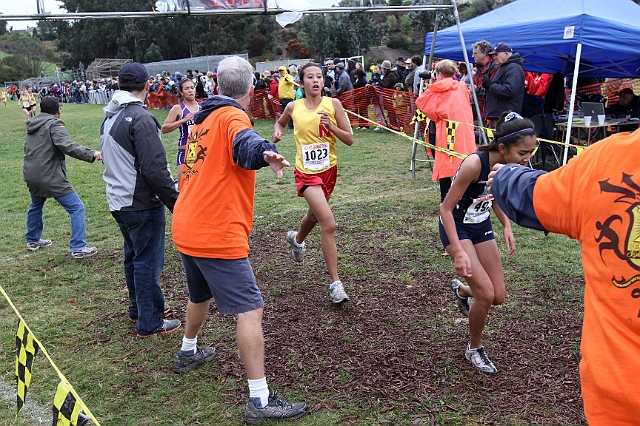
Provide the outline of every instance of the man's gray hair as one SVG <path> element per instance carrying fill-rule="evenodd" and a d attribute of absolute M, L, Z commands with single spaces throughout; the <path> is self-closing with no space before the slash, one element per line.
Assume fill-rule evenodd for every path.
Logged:
<path fill-rule="evenodd" d="M 478 48 L 479 51 L 487 55 L 493 50 L 492 46 L 488 41 L 484 40 L 480 40 L 472 45 L 472 48 Z"/>
<path fill-rule="evenodd" d="M 250 90 L 253 85 L 253 68 L 247 60 L 237 56 L 233 56 L 223 59 L 218 66 L 217 78 L 219 86 L 219 94 L 234 99 L 239 99 L 249 94 Z"/>

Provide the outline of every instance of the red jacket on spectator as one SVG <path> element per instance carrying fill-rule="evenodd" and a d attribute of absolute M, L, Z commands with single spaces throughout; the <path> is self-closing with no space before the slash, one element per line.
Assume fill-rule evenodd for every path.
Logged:
<path fill-rule="evenodd" d="M 486 101 L 485 90 L 482 85 L 483 80 L 485 75 L 489 75 L 490 79 L 492 79 L 499 68 L 493 60 L 490 60 L 484 67 L 478 68 L 475 74 L 473 75 L 472 80 L 478 95 L 478 106 L 480 110 L 483 122 L 486 121 Z"/>
<path fill-rule="evenodd" d="M 277 97 L 278 95 L 278 84 L 276 80 L 274 79 L 272 79 L 268 86 L 268 94 L 272 95 L 273 97 Z"/>
<path fill-rule="evenodd" d="M 552 78 L 552 74 L 540 73 L 525 71 L 525 89 L 527 93 L 536 96 L 544 97 L 549 84 Z"/>

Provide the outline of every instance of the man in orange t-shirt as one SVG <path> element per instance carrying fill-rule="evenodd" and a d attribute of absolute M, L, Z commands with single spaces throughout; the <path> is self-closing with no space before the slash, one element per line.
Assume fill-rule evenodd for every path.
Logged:
<path fill-rule="evenodd" d="M 249 400 L 246 407 L 245 422 L 252 424 L 271 418 L 297 418 L 306 414 L 307 403 L 290 403 L 282 400 L 273 392 L 269 392 L 264 370 L 264 343 L 261 323 L 264 303 L 248 259 L 249 248 L 248 239 L 252 227 L 254 206 L 255 170 L 269 165 L 278 178 L 282 178 L 282 168 L 290 165 L 276 148 L 255 132 L 245 111 L 253 94 L 253 71 L 250 63 L 240 57 L 229 57 L 220 62 L 217 76 L 221 96 L 214 96 L 201 104 L 202 110 L 196 113 L 193 126 L 187 141 L 185 163 L 180 179 L 180 193 L 173 212 L 172 233 L 186 273 L 189 298 L 187 308 L 185 332 L 180 352 L 174 358 L 174 371 L 178 373 L 188 372 L 198 365 L 213 359 L 217 353 L 213 347 L 197 348 L 197 335 L 203 323 L 213 298 L 220 313 L 237 315 L 237 345 L 247 373 L 249 391 Z"/>
<path fill-rule="evenodd" d="M 588 148 L 562 168 L 550 173 L 511 164 L 500 168 L 493 175 L 492 191 L 495 200 L 509 218 L 524 226 L 564 234 L 579 241 L 582 247 L 582 261 L 585 275 L 584 314 L 581 348 L 580 372 L 585 415 L 590 426 L 637 426 L 640 419 L 640 399 L 637 393 L 637 385 L 640 372 L 640 163 L 633 153 L 640 151 L 640 130 L 630 134 L 625 132 L 609 137 Z"/>

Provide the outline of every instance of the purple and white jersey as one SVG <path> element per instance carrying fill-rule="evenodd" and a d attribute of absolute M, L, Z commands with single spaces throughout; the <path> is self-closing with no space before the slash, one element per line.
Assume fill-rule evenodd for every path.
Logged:
<path fill-rule="evenodd" d="M 180 135 L 178 141 L 178 147 L 176 163 L 177 166 L 184 164 L 185 160 L 186 148 L 188 136 L 194 123 L 193 118 L 187 122 L 183 124 L 179 127 Z M 201 110 L 200 104 L 198 103 L 198 111 L 190 111 L 188 107 L 183 103 L 180 104 L 181 110 L 181 119 L 185 118 L 188 114 L 192 112 L 194 113 Z"/>

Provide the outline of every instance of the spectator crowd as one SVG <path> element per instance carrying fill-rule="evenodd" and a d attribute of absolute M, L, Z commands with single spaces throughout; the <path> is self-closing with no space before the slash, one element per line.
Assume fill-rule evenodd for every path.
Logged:
<path fill-rule="evenodd" d="M 439 60 L 434 60 L 428 71 L 421 55 L 415 55 L 409 58 L 397 57 L 395 61 L 388 59 L 367 65 L 349 58 L 327 57 L 321 62 L 324 79 L 323 95 L 338 98 L 346 109 L 356 114 L 350 116 L 352 127 L 379 131 L 386 127 L 398 130 L 410 131 L 411 120 L 415 113 L 415 102 L 421 91 L 427 88 Z M 502 112 L 511 111 L 530 117 L 545 113 L 556 113 L 568 108 L 564 93 L 569 84 L 561 73 L 554 75 L 524 71 L 524 60 L 505 42 L 493 46 L 484 39 L 473 44 L 473 60 L 470 71 L 464 62 L 454 62 L 456 68 L 452 79 L 466 83 L 470 93 L 475 89 L 477 96 L 477 109 L 470 94 L 469 99 L 475 124 L 493 126 Z M 250 116 L 256 119 L 268 118 L 278 119 L 289 102 L 304 97 L 304 92 L 299 84 L 299 70 L 303 65 L 293 64 L 254 72 L 254 96 L 249 106 Z M 108 104 L 118 86 L 118 76 L 104 78 L 86 79 L 84 66 L 80 65 L 66 77 L 76 77 L 71 81 L 45 84 L 40 82 L 27 88 L 37 100 L 49 96 L 56 97 L 61 103 Z M 149 96 L 145 104 L 152 109 L 168 109 L 180 103 L 178 88 L 181 79 L 191 79 L 195 85 L 196 99 L 202 101 L 218 94 L 217 71 L 188 70 L 184 71 L 164 72 L 150 76 Z M 608 93 L 608 112 L 636 117 L 640 116 L 640 107 L 634 102 L 623 104 L 627 100 L 623 95 L 621 104 L 615 103 L 624 88 L 634 96 L 632 87 L 624 86 L 612 93 Z M 20 101 L 26 89 L 12 85 L 4 90 L 6 100 Z M 602 79 L 579 79 L 579 88 L 605 81 Z M 578 98 L 578 111 L 582 100 L 591 101 L 600 91 Z M 66 70 L 62 68 L 63 79 Z"/>

